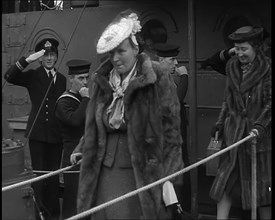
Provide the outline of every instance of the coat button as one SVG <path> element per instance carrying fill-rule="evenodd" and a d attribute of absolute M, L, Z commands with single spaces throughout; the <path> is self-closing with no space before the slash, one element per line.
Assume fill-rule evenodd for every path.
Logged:
<path fill-rule="evenodd" d="M 48 114 L 48 112 L 45 113 Z"/>
<path fill-rule="evenodd" d="M 46 118 L 46 121 L 48 121 L 48 118 Z"/>
<path fill-rule="evenodd" d="M 46 105 L 46 108 L 48 108 L 48 105 Z"/>

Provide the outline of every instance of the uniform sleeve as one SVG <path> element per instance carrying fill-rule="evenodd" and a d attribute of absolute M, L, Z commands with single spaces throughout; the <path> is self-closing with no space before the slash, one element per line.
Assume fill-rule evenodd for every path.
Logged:
<path fill-rule="evenodd" d="M 29 63 L 27 62 L 25 57 L 22 57 L 13 65 L 8 69 L 4 76 L 4 77 L 7 81 L 7 82 L 11 83 L 15 85 L 26 87 L 29 85 L 34 71 L 33 70 L 23 71 L 28 65 Z"/>
<path fill-rule="evenodd" d="M 72 153 L 82 153 L 84 142 L 84 137 L 83 135 L 80 139 L 79 143 L 78 144 L 75 148 Z"/>
<path fill-rule="evenodd" d="M 62 98 L 58 101 L 56 109 L 56 116 L 60 121 L 66 125 L 73 126 L 77 126 L 81 125 L 85 119 L 85 113 L 89 98 L 85 97 L 82 100 L 80 104 L 77 109 L 74 109 L 74 108 L 71 103 L 71 98 L 67 97 L 63 97 L 65 98 Z"/>
<path fill-rule="evenodd" d="M 184 74 L 180 76 L 173 75 L 174 79 L 177 89 L 177 94 L 180 102 L 182 103 L 184 100 L 186 96 L 188 87 L 188 75 L 186 74 Z"/>
<path fill-rule="evenodd" d="M 230 48 L 225 50 L 222 50 L 217 52 L 212 56 L 206 60 L 202 63 L 202 68 L 204 69 L 208 66 L 210 66 L 216 71 L 224 75 L 226 75 L 226 64 L 227 62 L 231 57 L 229 53 Z"/>

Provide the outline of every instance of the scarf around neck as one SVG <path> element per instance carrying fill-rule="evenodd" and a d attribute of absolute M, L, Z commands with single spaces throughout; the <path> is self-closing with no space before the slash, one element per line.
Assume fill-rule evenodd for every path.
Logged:
<path fill-rule="evenodd" d="M 132 69 L 125 79 L 122 81 L 121 77 L 114 68 L 110 73 L 109 84 L 110 84 L 113 90 L 113 98 L 112 102 L 108 108 L 107 109 L 107 113 L 109 120 L 109 124 L 111 128 L 118 129 L 120 126 L 124 121 L 124 103 L 123 101 L 124 93 L 128 86 L 130 81 L 135 77 L 137 71 L 135 69 L 137 61 L 132 68 Z"/>

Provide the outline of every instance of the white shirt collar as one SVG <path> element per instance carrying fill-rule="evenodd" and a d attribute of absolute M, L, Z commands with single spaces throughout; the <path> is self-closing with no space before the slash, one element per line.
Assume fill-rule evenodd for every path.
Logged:
<path fill-rule="evenodd" d="M 48 75 L 50 70 L 51 72 L 53 75 L 54 77 L 56 73 L 56 72 L 54 68 L 53 69 L 49 70 L 44 67 L 44 68 Z"/>
<path fill-rule="evenodd" d="M 56 72 L 54 68 L 51 69 L 51 70 L 49 70 L 44 67 L 45 70 L 48 76 L 49 76 L 49 71 L 51 71 L 52 74 L 54 78 L 54 84 L 56 80 Z"/>

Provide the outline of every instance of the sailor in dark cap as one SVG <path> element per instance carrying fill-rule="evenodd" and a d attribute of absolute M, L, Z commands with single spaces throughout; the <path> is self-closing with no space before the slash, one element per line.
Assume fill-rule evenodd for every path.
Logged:
<path fill-rule="evenodd" d="M 271 154 L 272 148 L 271 138 L 272 130 L 271 131 L 272 116 L 271 112 L 272 106 L 272 76 L 271 59 L 267 57 L 262 49 L 263 39 L 263 29 L 250 26 L 245 26 L 238 29 L 228 37 L 234 42 L 235 51 L 236 55 L 229 59 L 226 65 L 226 70 L 227 80 L 224 92 L 225 96 L 219 116 L 212 130 L 211 134 L 214 138 L 216 131 L 222 139 L 223 138 L 225 146 L 228 146 L 239 141 L 244 138 L 249 134 L 254 134 L 257 139 L 256 143 L 257 173 L 256 189 L 257 203 L 257 208 L 259 212 L 260 219 L 271 219 L 272 197 L 271 187 L 272 181 L 272 158 Z M 251 199 L 251 174 L 251 142 L 245 142 L 241 147 L 227 154 L 223 154 L 223 162 L 221 163 L 210 191 L 210 197 L 217 202 L 217 219 L 228 219 L 231 205 L 240 200 L 243 209 L 247 210 L 252 208 Z"/>
<path fill-rule="evenodd" d="M 178 67 L 178 62 L 176 58 L 180 51 L 179 50 L 179 46 L 174 44 L 160 43 L 154 45 L 154 48 L 160 64 L 162 68 L 166 70 L 168 72 L 173 75 L 174 80 L 178 91 L 179 100 L 182 101 L 184 100 L 187 91 L 188 85 L 188 73 L 185 67 L 185 66 Z"/>
<path fill-rule="evenodd" d="M 54 67 L 57 60 L 57 53 L 58 40 L 46 38 L 36 44 L 35 52 L 27 57 L 22 57 L 13 65 L 8 69 L 4 76 L 7 81 L 15 85 L 25 87 L 28 91 L 32 105 L 29 117 L 25 136 L 29 139 L 29 145 L 33 170 L 47 171 L 59 169 L 62 152 L 62 142 L 60 132 L 56 118 L 54 114 L 54 107 L 57 99 L 66 89 L 66 77 L 57 71 Z M 59 219 L 59 182 L 58 175 L 32 184 L 38 205 L 45 216 L 51 216 L 51 219 Z M 23 70 L 31 63 L 38 60 L 41 62 L 41 66 L 36 69 Z M 46 96 L 47 89 L 48 91 Z"/>
<path fill-rule="evenodd" d="M 163 43 L 159 43 L 154 45 L 155 52 L 159 62 L 162 68 L 166 69 L 166 71 L 172 74 L 175 84 L 177 88 L 177 94 L 180 102 L 181 126 L 181 132 L 183 141 L 182 146 L 182 157 L 185 165 L 188 166 L 189 164 L 187 145 L 187 125 L 188 123 L 186 111 L 185 104 L 184 100 L 187 92 L 188 86 L 188 73 L 186 67 L 182 66 L 178 67 L 178 62 L 176 57 L 177 57 L 180 51 L 178 46 L 180 45 Z M 176 190 L 180 189 L 178 195 L 183 194 L 181 190 L 183 190 L 185 195 L 188 197 L 182 198 L 182 202 L 184 207 L 186 211 L 189 211 L 187 207 L 190 207 L 189 201 L 185 198 L 191 198 L 187 195 L 190 195 L 190 179 L 188 174 L 184 179 L 183 187 L 175 186 Z M 181 197 L 178 198 L 181 199 Z"/>
<path fill-rule="evenodd" d="M 57 101 L 55 114 L 59 121 L 60 125 L 63 144 L 63 148 L 62 167 L 65 167 L 71 165 L 70 158 L 72 152 L 78 143 L 81 137 L 84 133 L 85 117 L 85 113 L 86 109 L 89 99 L 89 94 L 87 86 L 89 77 L 89 71 L 91 63 L 85 60 L 71 60 L 67 62 L 69 79 L 71 84 L 71 88 L 63 93 L 58 99 Z M 71 216 L 76 214 L 76 200 L 78 185 L 79 169 L 79 165 L 73 169 L 77 173 L 64 173 L 64 180 L 63 203 L 62 214 L 63 212 L 63 218 L 67 218 Z M 79 153 L 72 155 L 74 162 L 76 157 L 82 155 Z"/>

